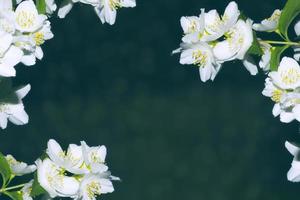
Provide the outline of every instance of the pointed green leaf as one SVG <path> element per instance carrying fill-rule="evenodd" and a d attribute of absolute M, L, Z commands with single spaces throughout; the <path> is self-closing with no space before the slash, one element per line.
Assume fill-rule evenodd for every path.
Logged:
<path fill-rule="evenodd" d="M 284 46 L 276 47 L 272 47 L 271 49 L 271 53 L 270 70 L 273 71 L 277 71 L 280 61 L 281 55 L 289 46 L 290 45 L 286 45 Z"/>
<path fill-rule="evenodd" d="M 5 157 L 1 152 L 0 155 L 0 173 L 2 177 L 2 182 L 4 186 L 10 179 L 12 175 L 11 169 L 10 166 Z"/>
<path fill-rule="evenodd" d="M 36 6 L 39 13 L 40 14 L 46 14 L 46 4 L 45 0 L 36 0 Z"/>
<path fill-rule="evenodd" d="M 9 196 L 12 200 L 23 200 L 22 193 L 19 191 L 15 192 L 5 192 L 5 195 Z"/>
<path fill-rule="evenodd" d="M 42 187 L 39 183 L 37 177 L 37 172 L 35 172 L 34 175 L 34 179 L 32 187 L 31 194 L 29 194 L 33 197 L 39 196 L 40 195 L 48 193 L 42 188 Z"/>
<path fill-rule="evenodd" d="M 282 11 L 279 21 L 279 27 L 278 27 L 281 34 L 287 39 L 289 39 L 288 34 L 288 29 L 290 25 L 295 18 L 300 12 L 300 1 L 298 0 L 288 0 L 283 10 Z"/>

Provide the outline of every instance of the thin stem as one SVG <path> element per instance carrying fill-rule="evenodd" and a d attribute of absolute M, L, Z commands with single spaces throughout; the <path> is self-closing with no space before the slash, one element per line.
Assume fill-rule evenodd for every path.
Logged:
<path fill-rule="evenodd" d="M 265 40 L 264 42 L 271 44 L 280 44 L 285 45 L 296 46 L 300 46 L 300 43 L 299 42 L 295 42 L 283 41 L 279 41 Z"/>
<path fill-rule="evenodd" d="M 4 192 L 12 190 L 21 188 L 25 186 L 25 184 L 22 184 L 14 186 L 1 189 L 0 188 L 0 193 L 4 193 Z"/>

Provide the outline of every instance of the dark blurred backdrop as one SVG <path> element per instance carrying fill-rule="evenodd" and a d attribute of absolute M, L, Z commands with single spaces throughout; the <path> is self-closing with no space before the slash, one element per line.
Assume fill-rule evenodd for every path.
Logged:
<path fill-rule="evenodd" d="M 300 141 L 298 123 L 284 124 L 273 118 L 271 111 L 274 103 L 261 95 L 264 85 L 264 73 L 252 78 L 239 62 L 227 63 L 214 82 L 203 84 L 200 80 L 197 68 L 190 66 L 180 66 L 178 55 L 171 56 L 171 51 L 178 47 L 182 34 L 179 20 L 182 15 L 197 15 L 202 7 L 209 9 L 217 8 L 222 13 L 229 0 L 139 0 L 135 9 L 121 9 L 118 13 L 117 23 L 113 26 L 102 25 L 90 6 L 76 5 L 65 20 L 52 19 L 53 31 L 56 37 L 44 44 L 45 58 L 34 67 L 17 66 L 17 78 L 13 79 L 15 84 L 31 83 L 32 90 L 25 100 L 26 109 L 30 117 L 30 124 L 18 127 L 11 124 L 0 134 L 0 149 L 4 154 L 11 153 L 21 160 L 33 162 L 45 149 L 48 139 L 54 138 L 64 146 L 84 140 L 91 145 L 105 144 L 108 148 L 108 162 L 114 174 L 122 178 L 124 182 L 115 184 L 116 193 L 105 195 L 100 199 L 113 200 L 127 199 L 132 200 L 194 200 L 199 199 L 212 200 L 253 199 L 276 200 L 288 199 L 299 196 L 300 185 L 289 183 L 285 178 L 292 159 L 284 147 L 285 140 Z M 239 7 L 247 15 L 258 21 L 270 15 L 274 9 L 283 7 L 285 1 L 271 0 L 238 0 Z"/>

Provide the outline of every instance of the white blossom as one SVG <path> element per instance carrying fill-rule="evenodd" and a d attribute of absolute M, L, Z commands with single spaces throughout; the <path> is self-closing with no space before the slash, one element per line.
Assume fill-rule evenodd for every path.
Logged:
<path fill-rule="evenodd" d="M 248 71 L 253 75 L 257 74 L 258 71 L 256 66 L 249 63 L 252 63 L 248 56 L 246 55 L 248 51 L 252 44 L 253 40 L 252 24 L 251 20 L 247 20 L 246 22 L 242 20 L 238 20 L 238 22 L 226 33 L 225 34 L 226 39 L 224 41 L 218 42 L 216 44 L 213 49 L 213 53 L 216 58 L 216 60 L 222 63 L 223 62 L 234 60 L 236 59 L 243 60 Z"/>
<path fill-rule="evenodd" d="M 17 176 L 21 176 L 27 174 L 29 174 L 35 171 L 36 170 L 36 166 L 34 165 L 29 165 L 26 163 L 18 161 L 11 155 L 7 155 L 5 158 L 9 164 L 13 174 Z"/>
<path fill-rule="evenodd" d="M 195 44 L 182 44 L 182 46 L 180 50 L 181 51 L 180 62 L 182 64 L 193 64 L 199 67 L 199 71 L 201 80 L 205 82 L 208 80 L 214 80 L 221 67 L 222 66 L 218 63 L 216 61 L 213 54 L 212 49 L 208 44 L 201 42 L 199 42 Z"/>
<path fill-rule="evenodd" d="M 47 18 L 45 15 L 38 14 L 38 12 L 34 3 L 32 0 L 25 0 L 27 1 L 22 1 L 17 7 L 15 13 L 16 19 L 15 23 L 16 29 L 20 31 L 20 32 L 31 33 L 36 31 L 41 28 L 43 24 Z"/>
<path fill-rule="evenodd" d="M 102 23 L 107 23 L 111 25 L 115 23 L 116 19 L 117 11 L 120 8 L 127 7 L 131 7 L 131 8 L 136 6 L 136 1 L 134 0 L 68 0 L 64 1 L 58 12 L 58 17 L 63 18 L 69 13 L 73 6 L 73 4 L 78 2 L 86 4 L 93 6 L 96 13 L 100 19 Z"/>
<path fill-rule="evenodd" d="M 8 102 L 4 102 L 0 103 L 0 126 L 3 130 L 4 129 L 7 127 L 7 122 L 8 120 L 12 122 L 13 124 L 18 125 L 23 125 L 28 123 L 28 118 L 29 118 L 27 114 L 24 110 L 24 106 L 23 105 L 22 100 L 27 94 L 30 90 L 30 85 L 26 85 L 26 86 L 16 91 L 15 94 L 17 98 L 17 102 L 10 103 Z"/>
<path fill-rule="evenodd" d="M 84 160 L 82 151 L 82 147 L 74 144 L 70 144 L 67 151 L 63 151 L 61 147 L 55 140 L 51 139 L 48 142 L 48 147 L 46 151 L 49 156 L 51 160 L 59 166 L 69 171 L 70 172 L 77 174 L 83 174 L 88 172 L 88 171 L 84 166 Z"/>
<path fill-rule="evenodd" d="M 36 161 L 37 169 L 37 175 L 39 184 L 48 192 L 51 198 L 57 197 L 75 197 L 77 194 L 79 187 L 79 182 L 76 178 L 72 177 L 69 177 L 64 175 L 64 169 L 60 167 L 52 161 L 50 159 L 46 158 L 45 160 L 38 160 Z"/>
<path fill-rule="evenodd" d="M 276 31 L 276 30 L 278 27 L 279 19 L 281 15 L 281 10 L 277 9 L 273 12 L 273 14 L 268 19 L 264 19 L 260 24 L 255 23 L 254 25 L 253 23 L 253 29 L 257 31 L 264 31 L 269 32 Z"/>
<path fill-rule="evenodd" d="M 75 200 L 96 200 L 97 196 L 99 196 L 102 194 L 111 193 L 115 190 L 114 189 L 113 185 L 109 177 L 102 175 L 89 174 L 84 177 L 80 185 L 79 195 L 78 196 Z"/>
<path fill-rule="evenodd" d="M 89 147 L 83 140 L 81 143 L 83 154 L 84 161 L 86 166 L 90 169 L 92 173 L 102 173 L 107 171 L 108 169 L 108 168 L 105 164 L 105 160 L 107 152 L 106 147 L 102 145 L 101 146 Z"/>

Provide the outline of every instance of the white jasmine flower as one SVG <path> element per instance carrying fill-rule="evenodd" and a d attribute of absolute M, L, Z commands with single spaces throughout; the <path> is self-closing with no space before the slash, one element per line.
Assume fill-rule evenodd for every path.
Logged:
<path fill-rule="evenodd" d="M 16 65 L 20 62 L 23 55 L 23 52 L 19 49 L 12 45 L 13 38 L 11 34 L 6 33 L 2 33 L 1 35 L 0 33 L 0 76 L 9 77 L 15 76 L 16 74 L 14 67 Z"/>
<path fill-rule="evenodd" d="M 84 177 L 80 185 L 79 196 L 76 198 L 74 199 L 79 200 L 77 199 L 84 200 L 96 200 L 97 196 L 100 196 L 101 194 L 112 193 L 114 190 L 113 184 L 112 184 L 111 180 L 107 177 L 99 175 L 89 174 Z"/>
<path fill-rule="evenodd" d="M 25 32 L 27 33 L 34 32 L 41 28 L 44 22 L 47 18 L 45 15 L 42 15 L 38 14 L 38 12 L 34 3 L 32 0 L 28 0 L 21 2 L 17 7 L 15 13 L 16 19 L 15 23 L 16 29 L 20 31 L 21 32 Z"/>
<path fill-rule="evenodd" d="M 205 24 L 205 32 L 202 37 L 202 41 L 213 41 L 219 38 L 236 24 L 240 15 L 240 11 L 238 9 L 237 3 L 233 1 L 228 4 L 222 17 L 221 18 L 216 10 L 212 10 L 207 13 L 205 13 L 205 20 L 204 18 Z"/>
<path fill-rule="evenodd" d="M 278 27 L 279 19 L 281 15 L 281 10 L 277 9 L 273 12 L 273 13 L 270 18 L 266 19 L 265 19 L 259 24 L 255 23 L 254 25 L 253 23 L 253 29 L 257 31 L 263 31 L 270 32 L 275 31 Z"/>
<path fill-rule="evenodd" d="M 198 66 L 199 68 L 200 77 L 203 82 L 205 82 L 209 79 L 213 81 L 221 67 L 222 66 L 218 63 L 217 63 L 213 55 L 211 47 L 208 44 L 201 42 L 194 44 L 182 44 L 182 46 L 180 50 L 181 52 L 180 63 L 184 65 L 185 64 L 193 64 Z"/>
<path fill-rule="evenodd" d="M 40 160 L 36 161 L 37 169 L 37 175 L 39 184 L 48 192 L 51 198 L 54 198 L 58 196 L 61 197 L 74 197 L 77 195 L 79 188 L 79 182 L 73 177 L 69 177 L 64 175 L 64 170 L 56 164 L 49 159 L 48 158 L 42 161 Z"/>
<path fill-rule="evenodd" d="M 293 109 L 294 105 L 291 105 L 292 100 L 290 95 L 287 91 L 282 89 L 275 85 L 274 84 L 270 78 L 266 78 L 265 88 L 262 92 L 264 96 L 270 97 L 275 104 L 273 108 L 272 113 L 274 117 L 280 116 L 280 121 L 285 123 L 289 123 L 295 119 L 295 114 L 293 113 Z"/>
<path fill-rule="evenodd" d="M 264 96 L 269 97 L 275 102 L 275 104 L 273 110 L 273 114 L 275 117 L 279 115 L 281 112 L 280 102 L 282 101 L 283 97 L 284 96 L 286 92 L 280 88 L 273 84 L 272 80 L 269 78 L 268 77 L 265 81 L 265 87 L 262 93 Z"/>
<path fill-rule="evenodd" d="M 294 158 L 292 162 L 291 167 L 287 174 L 287 179 L 292 182 L 299 182 L 300 180 L 300 167 L 299 154 L 300 150 L 299 147 L 287 141 L 285 142 L 285 146 L 290 153 L 294 156 Z"/>
<path fill-rule="evenodd" d="M 181 17 L 181 18 L 180 22 L 185 35 L 184 36 L 182 39 L 183 42 L 188 43 L 195 43 L 199 41 L 202 36 L 204 32 L 204 9 L 201 9 L 201 13 L 199 17 L 194 16 L 186 17 Z"/>
<path fill-rule="evenodd" d="M 21 200 L 33 200 L 33 199 L 30 195 L 32 190 L 33 180 L 32 180 L 26 184 L 25 185 L 21 190 L 22 194 L 22 198 L 24 198 Z"/>
<path fill-rule="evenodd" d="M 134 0 L 65 0 L 60 8 L 58 12 L 58 17 L 63 18 L 69 13 L 72 8 L 74 3 L 79 2 L 93 6 L 96 13 L 100 19 L 103 24 L 106 23 L 112 25 L 114 24 L 116 19 L 117 11 L 119 8 L 128 7 L 135 7 L 136 5 L 136 1 Z"/>
<path fill-rule="evenodd" d="M 134 0 L 101 0 L 99 5 L 98 6 L 94 8 L 98 16 L 103 24 L 106 23 L 113 25 L 115 22 L 116 21 L 117 9 L 125 7 L 131 7 L 131 8 L 136 6 L 136 1 Z"/>
<path fill-rule="evenodd" d="M 245 55 L 251 46 L 253 41 L 252 23 L 249 19 L 246 22 L 242 20 L 238 20 L 238 21 L 235 26 L 230 29 L 225 35 L 226 39 L 223 41 L 217 43 L 213 49 L 213 51 L 214 55 L 219 62 L 223 62 L 232 60 L 237 59 L 244 60 L 244 63 L 251 62 L 251 61 L 245 59 L 249 58 Z M 252 65 L 246 65 L 246 67 L 251 74 L 254 75 L 258 72 L 256 66 Z"/>
<path fill-rule="evenodd" d="M 17 161 L 12 155 L 8 155 L 5 157 L 10 166 L 11 169 L 14 175 L 19 176 L 26 175 L 24 174 L 29 174 L 35 171 L 36 170 L 36 166 L 34 165 L 27 165 L 26 163 Z"/>
<path fill-rule="evenodd" d="M 42 27 L 36 31 L 27 35 L 23 35 L 15 37 L 14 40 L 15 45 L 19 48 L 23 50 L 24 54 L 21 60 L 22 63 L 28 66 L 34 65 L 36 62 L 36 58 L 40 60 L 44 57 L 43 50 L 42 51 L 41 45 L 43 45 L 46 40 L 52 39 L 54 35 L 51 31 L 51 26 L 49 21 L 45 21 Z"/>
<path fill-rule="evenodd" d="M 293 59 L 288 57 L 284 57 L 281 61 L 279 67 L 278 66 L 278 71 L 274 72 L 270 72 L 269 75 L 274 83 L 275 84 L 279 87 L 283 89 L 295 89 L 300 86 L 300 67 L 298 63 Z"/>
<path fill-rule="evenodd" d="M 20 89 L 15 92 L 17 97 L 18 101 L 17 103 L 8 103 L 6 102 L 0 103 L 0 126 L 3 130 L 4 129 L 7 127 L 7 122 L 8 120 L 12 122 L 13 124 L 18 125 L 23 125 L 28 123 L 28 118 L 29 118 L 27 114 L 24 110 L 24 106 L 23 105 L 22 100 L 27 94 L 30 90 L 30 85 L 26 85 L 26 86 Z"/>
<path fill-rule="evenodd" d="M 263 54 L 260 61 L 259 60 L 259 64 L 260 68 L 264 70 L 265 72 L 270 70 L 271 53 L 271 50 L 272 46 L 270 44 L 260 41 L 260 44 L 263 51 Z"/>
<path fill-rule="evenodd" d="M 105 160 L 107 152 L 106 147 L 102 145 L 103 146 L 89 147 L 83 140 L 81 143 L 83 154 L 84 161 L 88 169 L 90 169 L 92 173 L 102 173 L 107 171 L 108 169 L 108 168 L 105 164 Z"/>
<path fill-rule="evenodd" d="M 87 169 L 83 168 L 84 165 L 83 160 L 84 162 L 82 151 L 82 147 L 74 144 L 70 144 L 67 151 L 68 152 L 64 152 L 61 147 L 55 140 L 52 139 L 48 141 L 48 147 L 46 151 L 50 158 L 54 163 L 70 172 L 77 174 L 82 174 L 87 172 Z"/>

